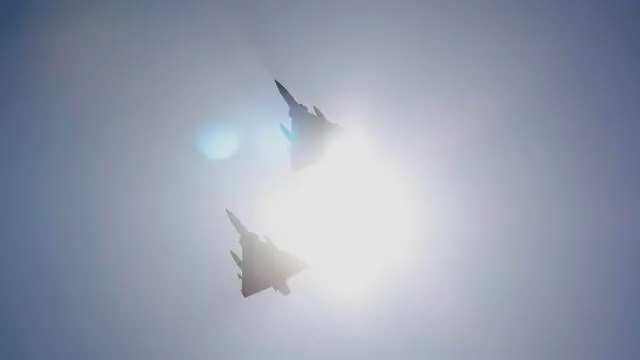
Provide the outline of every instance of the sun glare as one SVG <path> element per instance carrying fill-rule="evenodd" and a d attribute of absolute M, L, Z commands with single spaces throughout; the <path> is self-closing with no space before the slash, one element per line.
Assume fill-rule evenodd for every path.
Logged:
<path fill-rule="evenodd" d="M 400 182 L 397 175 L 377 157 L 361 136 L 355 136 L 351 134 L 342 137 L 331 145 L 324 158 L 315 165 L 296 173 L 290 183 L 284 184 L 281 191 L 273 193 L 264 212 L 265 231 L 287 250 L 306 260 L 310 265 L 308 273 L 317 280 L 317 284 L 328 289 L 330 294 L 349 299 L 369 293 L 373 285 L 384 283 L 384 274 L 401 266 L 412 236 L 411 214 L 406 185 Z"/>

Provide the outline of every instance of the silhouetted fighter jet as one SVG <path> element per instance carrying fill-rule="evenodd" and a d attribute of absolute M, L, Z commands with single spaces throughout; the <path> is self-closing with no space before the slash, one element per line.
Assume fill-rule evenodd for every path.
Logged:
<path fill-rule="evenodd" d="M 234 214 L 225 208 L 226 213 L 236 230 L 240 235 L 240 242 L 242 249 L 242 260 L 236 253 L 231 251 L 232 258 L 241 270 L 241 272 L 238 276 L 242 283 L 241 292 L 244 297 L 248 297 L 264 290 L 271 288 L 285 296 L 289 295 L 291 291 L 286 281 L 291 277 L 306 269 L 308 265 L 303 261 L 277 248 L 268 237 L 266 242 L 261 241 L 255 233 L 249 232 L 246 228 Z"/>
<path fill-rule="evenodd" d="M 280 126 L 282 131 L 291 144 L 290 155 L 291 153 L 291 165 L 294 170 L 299 170 L 314 163 L 321 158 L 324 153 L 327 141 L 332 136 L 340 133 L 341 129 L 338 124 L 328 121 L 324 114 L 315 106 L 313 106 L 314 114 L 310 113 L 305 105 L 299 104 L 284 86 L 276 80 L 275 82 L 279 92 L 285 101 L 290 106 L 289 115 L 291 119 L 291 130 L 281 123 Z"/>

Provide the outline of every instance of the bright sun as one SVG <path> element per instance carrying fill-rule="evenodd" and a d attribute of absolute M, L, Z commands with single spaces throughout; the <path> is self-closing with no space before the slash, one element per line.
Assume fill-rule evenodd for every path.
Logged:
<path fill-rule="evenodd" d="M 374 154 L 361 136 L 345 135 L 331 145 L 324 159 L 315 165 L 296 173 L 290 181 L 272 195 L 263 214 L 265 232 L 286 250 L 309 262 L 308 276 L 314 277 L 319 285 L 326 288 L 330 294 L 349 299 L 362 296 L 376 284 L 384 283 L 384 274 L 400 267 L 408 251 L 408 245 L 412 239 L 412 213 L 406 185 L 400 182 L 397 174 Z"/>

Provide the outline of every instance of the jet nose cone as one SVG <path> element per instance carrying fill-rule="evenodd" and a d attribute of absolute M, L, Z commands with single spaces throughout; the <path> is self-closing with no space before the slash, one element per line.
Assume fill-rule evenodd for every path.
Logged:
<path fill-rule="evenodd" d="M 229 210 L 230 209 L 225 208 L 225 212 L 228 217 L 233 221 L 238 221 L 238 219 L 236 215 Z"/>
<path fill-rule="evenodd" d="M 237 221 L 237 218 L 229 209 L 225 208 L 225 213 L 229 219 L 233 222 Z"/>
<path fill-rule="evenodd" d="M 248 232 L 247 230 L 241 222 L 232 212 L 225 208 L 225 211 L 229 219 L 236 230 L 240 235 L 244 235 Z"/>
<path fill-rule="evenodd" d="M 274 80 L 278 89 L 279 92 L 285 101 L 289 106 L 291 108 L 292 108 L 297 105 L 297 101 L 294 98 L 289 92 L 281 83 L 276 80 Z"/>
<path fill-rule="evenodd" d="M 274 80 L 278 90 L 281 94 L 285 93 L 289 93 L 287 89 L 284 86 L 284 85 L 277 80 Z"/>
<path fill-rule="evenodd" d="M 274 79 L 277 88 L 280 94 L 284 97 L 283 93 L 288 93 L 288 91 L 279 81 L 275 80 Z"/>

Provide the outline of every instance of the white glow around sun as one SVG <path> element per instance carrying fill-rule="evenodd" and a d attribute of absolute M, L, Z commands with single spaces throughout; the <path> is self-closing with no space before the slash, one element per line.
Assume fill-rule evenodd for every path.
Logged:
<path fill-rule="evenodd" d="M 332 145 L 324 158 L 315 165 L 294 174 L 290 182 L 283 184 L 282 188 L 271 195 L 263 214 L 266 233 L 286 250 L 295 254 L 309 263 L 308 276 L 314 277 L 318 284 L 327 289 L 330 294 L 349 299 L 364 295 L 375 286 L 384 287 L 384 274 L 401 267 L 413 235 L 412 212 L 407 186 L 399 180 L 399 176 L 372 152 L 362 137 L 344 135 Z"/>

